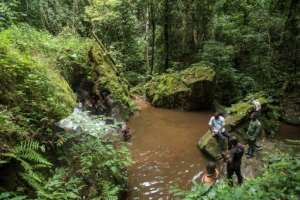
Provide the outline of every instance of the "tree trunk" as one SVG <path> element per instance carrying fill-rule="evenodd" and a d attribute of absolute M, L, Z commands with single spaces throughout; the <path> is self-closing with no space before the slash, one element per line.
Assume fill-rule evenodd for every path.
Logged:
<path fill-rule="evenodd" d="M 164 71 L 168 69 L 169 67 L 169 35 L 169 20 L 170 11 L 169 4 L 169 0 L 165 0 L 164 14 L 164 52 Z"/>
<path fill-rule="evenodd" d="M 153 74 L 155 58 L 155 49 L 156 33 L 156 24 L 155 17 L 154 4 L 153 0 L 151 1 L 150 12 L 150 13 L 152 33 L 151 51 L 151 55 L 150 72 L 151 76 Z"/>
<path fill-rule="evenodd" d="M 146 67 L 147 71 L 148 71 L 150 67 L 149 66 L 149 45 L 150 47 L 149 42 L 149 22 L 150 24 L 149 19 L 149 6 L 150 2 L 148 0 L 146 7 L 146 17 L 145 32 L 145 40 L 146 42 L 145 53 Z"/>

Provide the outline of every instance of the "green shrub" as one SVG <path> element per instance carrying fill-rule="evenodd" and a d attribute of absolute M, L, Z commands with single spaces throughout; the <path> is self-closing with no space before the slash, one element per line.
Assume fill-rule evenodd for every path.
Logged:
<path fill-rule="evenodd" d="M 174 188 L 173 192 L 180 197 L 185 200 L 256 200 L 285 199 L 294 200 L 298 199 L 297 196 L 300 192 L 300 162 L 299 157 L 292 155 L 282 153 L 278 154 L 271 155 L 266 166 L 262 175 L 254 179 L 246 180 L 242 186 L 238 187 L 231 187 L 224 181 L 219 182 L 210 189 L 204 186 L 200 185 L 194 185 L 190 192 L 186 192 L 182 191 Z"/>

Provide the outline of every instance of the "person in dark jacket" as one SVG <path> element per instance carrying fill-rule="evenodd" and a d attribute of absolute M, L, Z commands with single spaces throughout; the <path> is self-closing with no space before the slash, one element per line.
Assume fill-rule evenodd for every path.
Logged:
<path fill-rule="evenodd" d="M 229 153 L 227 161 L 227 176 L 230 185 L 233 185 L 232 175 L 236 174 L 238 181 L 239 184 L 242 184 L 243 180 L 243 177 L 241 173 L 241 166 L 242 158 L 244 153 L 244 149 L 243 145 L 239 143 L 237 138 L 234 135 L 230 140 L 231 148 L 229 151 Z"/>

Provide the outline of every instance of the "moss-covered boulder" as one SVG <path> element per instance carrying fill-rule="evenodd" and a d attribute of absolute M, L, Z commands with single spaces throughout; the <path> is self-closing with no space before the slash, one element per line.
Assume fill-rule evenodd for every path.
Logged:
<path fill-rule="evenodd" d="M 130 162 L 126 149 L 115 149 L 113 145 L 104 143 L 92 137 L 86 137 L 81 134 L 67 133 L 55 127 L 55 123 L 71 114 L 75 107 L 77 99 L 86 99 L 89 105 L 94 106 L 98 103 L 102 105 L 125 108 L 120 113 L 126 113 L 127 109 L 132 109 L 133 105 L 130 99 L 126 81 L 122 79 L 112 60 L 101 45 L 94 44 L 90 39 L 84 39 L 73 34 L 63 33 L 54 37 L 46 32 L 37 30 L 27 25 L 17 25 L 0 32 L 0 162 L 1 174 L 0 193 L 8 191 L 16 191 L 21 194 L 27 195 L 29 190 L 30 199 L 34 198 L 43 199 L 58 188 L 67 188 L 63 194 L 69 193 L 73 198 L 80 199 L 79 194 L 91 199 L 101 197 L 108 199 L 103 194 L 109 194 L 115 197 L 119 195 L 126 183 L 126 168 Z M 46 158 L 59 165 L 61 172 L 57 173 Z M 91 162 L 88 169 L 85 162 L 79 161 L 86 158 L 81 152 L 84 152 Z M 73 188 L 85 188 L 72 193 L 68 192 L 71 184 Z M 101 176 L 94 180 L 94 171 L 100 172 Z M 59 182 L 55 187 L 49 190 L 48 184 Z M 87 184 L 85 180 L 92 180 L 93 184 Z M 109 161 L 111 168 L 105 166 Z M 80 177 L 75 180 L 69 177 Z M 97 133 L 103 131 L 96 129 Z M 116 162 L 112 163 L 113 158 Z"/>
<path fill-rule="evenodd" d="M 15 108 L 25 115 L 30 115 L 30 119 L 32 123 L 37 124 L 43 118 L 58 120 L 68 115 L 72 111 L 75 104 L 75 95 L 65 80 L 56 69 L 52 68 L 47 65 L 43 65 L 28 55 L 23 53 L 12 45 L 14 41 L 11 41 L 10 38 L 6 38 L 5 32 L 0 34 L 0 40 L 7 39 L 0 44 L 0 104 L 7 107 L 9 109 Z"/>
<path fill-rule="evenodd" d="M 269 105 L 270 101 L 263 93 L 255 93 L 257 94 L 250 95 L 241 101 L 237 103 L 226 109 L 226 118 L 225 116 L 226 130 L 231 134 L 229 135 L 234 135 L 238 137 L 242 141 L 247 138 L 245 134 L 248 126 L 250 114 L 254 108 L 251 100 L 256 99 L 261 103 L 262 107 L 263 114 L 260 118 L 264 126 L 268 126 L 266 123 L 270 121 L 265 119 L 265 115 L 267 115 L 270 109 Z M 211 132 L 207 131 L 201 138 L 198 143 L 198 146 L 202 152 L 215 159 L 220 158 L 220 151 L 218 147 L 217 143 Z M 275 125 L 272 126 L 274 126 L 275 129 Z"/>
<path fill-rule="evenodd" d="M 113 109 L 111 114 L 115 115 L 115 117 L 128 117 L 130 113 L 135 110 L 135 105 L 133 101 L 130 96 L 128 83 L 121 73 L 117 69 L 111 57 L 106 52 L 104 48 L 100 45 L 95 45 L 90 49 L 89 54 L 89 63 L 92 67 L 91 72 L 91 79 L 93 83 L 93 88 L 92 92 L 105 104 Z M 105 96 L 103 96 L 103 91 L 107 91 L 110 95 L 112 102 L 108 102 Z"/>
<path fill-rule="evenodd" d="M 210 67 L 205 65 L 199 64 L 195 64 L 185 70 L 178 72 L 171 73 L 158 76 L 153 79 L 145 85 L 145 89 L 146 95 L 149 100 L 154 106 L 168 108 L 177 108 L 187 110 L 193 110 L 206 109 L 210 108 L 213 102 L 214 92 L 214 84 L 215 74 L 214 70 Z"/>

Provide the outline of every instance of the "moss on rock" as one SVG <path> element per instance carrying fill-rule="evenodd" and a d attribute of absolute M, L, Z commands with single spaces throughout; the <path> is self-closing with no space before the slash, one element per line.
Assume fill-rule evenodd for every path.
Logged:
<path fill-rule="evenodd" d="M 161 75 L 156 77 L 146 84 L 145 87 L 146 96 L 154 106 L 160 107 L 171 108 L 177 108 L 181 109 L 190 110 L 206 109 L 211 107 L 213 101 L 214 89 L 214 83 L 215 73 L 213 69 L 205 65 L 199 64 L 195 64 L 183 71 L 166 74 Z"/>
<path fill-rule="evenodd" d="M 19 107 L 22 113 L 29 116 L 32 121 L 36 123 L 46 117 L 50 119 L 58 120 L 68 115 L 72 111 L 75 104 L 75 96 L 68 84 L 58 71 L 46 65 L 41 64 L 28 55 L 24 55 L 19 49 L 15 48 L 10 44 L 14 42 L 7 38 L 5 32 L 0 34 L 0 40 L 5 40 L 6 42 L 0 44 L 0 66 L 1 64 L 0 73 L 0 103 L 9 107 L 10 108 L 15 107 Z"/>
<path fill-rule="evenodd" d="M 111 96 L 114 101 L 114 105 L 111 106 L 117 107 L 119 114 L 126 118 L 131 113 L 135 110 L 135 105 L 132 99 L 131 99 L 129 90 L 128 83 L 125 78 L 122 78 L 112 59 L 100 45 L 95 45 L 90 49 L 89 56 L 89 61 L 92 67 L 92 74 L 91 78 L 94 83 L 93 89 L 94 93 L 98 95 L 101 99 L 101 91 L 108 90 Z"/>

